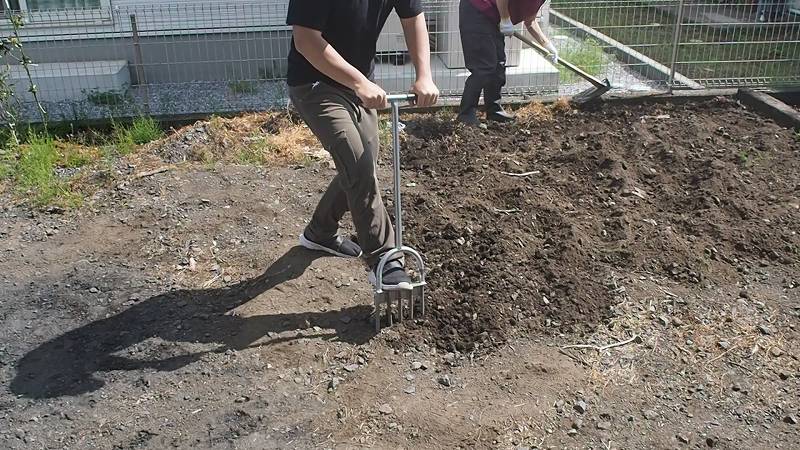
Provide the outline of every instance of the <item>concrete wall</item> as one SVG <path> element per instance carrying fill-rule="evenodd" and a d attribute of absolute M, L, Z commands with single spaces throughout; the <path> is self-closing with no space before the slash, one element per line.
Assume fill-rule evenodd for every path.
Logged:
<path fill-rule="evenodd" d="M 282 77 L 285 72 L 285 59 L 289 48 L 291 36 L 289 31 L 234 33 L 180 36 L 144 37 L 139 40 L 141 61 L 137 61 L 134 40 L 130 37 L 73 41 L 47 42 L 34 42 L 26 44 L 26 51 L 33 61 L 45 63 L 118 60 L 128 60 L 132 84 L 177 83 L 200 81 L 228 81 Z M 144 80 L 139 80 L 139 67 L 144 76 Z"/>

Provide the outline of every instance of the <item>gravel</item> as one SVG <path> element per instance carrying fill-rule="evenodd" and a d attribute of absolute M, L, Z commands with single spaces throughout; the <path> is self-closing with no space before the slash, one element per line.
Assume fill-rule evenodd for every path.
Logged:
<path fill-rule="evenodd" d="M 218 81 L 216 82 L 197 82 L 166 84 L 155 84 L 147 86 L 147 97 L 149 101 L 149 111 L 144 108 L 145 100 L 145 90 L 141 87 L 133 87 L 129 89 L 129 95 L 117 105 L 98 105 L 87 100 L 75 101 L 44 102 L 43 106 L 48 113 L 49 119 L 54 122 L 64 121 L 105 120 L 111 117 L 135 117 L 145 113 L 152 116 L 175 116 L 193 114 L 229 113 L 244 111 L 256 111 L 285 106 L 288 98 L 285 83 L 281 81 L 254 81 L 246 85 L 253 91 L 234 93 L 229 82 Z M 35 121 L 39 116 L 34 103 L 25 103 L 20 106 L 21 117 Z"/>

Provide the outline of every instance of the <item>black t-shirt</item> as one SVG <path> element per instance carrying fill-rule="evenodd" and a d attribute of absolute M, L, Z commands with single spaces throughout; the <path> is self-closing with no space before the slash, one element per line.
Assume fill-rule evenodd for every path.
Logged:
<path fill-rule="evenodd" d="M 301 26 L 320 31 L 327 42 L 347 61 L 367 77 L 372 80 L 377 39 L 391 11 L 395 9 L 400 18 L 413 18 L 421 13 L 421 0 L 290 0 L 287 17 L 287 24 Z M 287 83 L 292 87 L 321 81 L 339 85 L 319 71 L 297 50 L 293 38 L 288 59 Z"/>

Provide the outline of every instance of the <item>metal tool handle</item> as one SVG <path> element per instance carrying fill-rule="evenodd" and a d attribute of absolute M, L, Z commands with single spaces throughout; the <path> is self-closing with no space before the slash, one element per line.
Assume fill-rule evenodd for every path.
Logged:
<path fill-rule="evenodd" d="M 395 103 L 405 101 L 412 101 L 416 100 L 416 94 L 410 93 L 404 94 L 391 94 L 387 95 L 387 102 L 391 103 Z"/>
<path fill-rule="evenodd" d="M 589 74 L 573 64 L 558 57 L 557 62 L 571 71 L 575 73 L 589 82 L 597 88 L 603 88 L 607 86 L 604 82 Z M 530 47 L 540 52 L 541 54 L 546 55 L 550 54 L 550 52 L 539 44 L 528 38 L 519 32 L 515 32 L 513 37 L 515 37 Z"/>

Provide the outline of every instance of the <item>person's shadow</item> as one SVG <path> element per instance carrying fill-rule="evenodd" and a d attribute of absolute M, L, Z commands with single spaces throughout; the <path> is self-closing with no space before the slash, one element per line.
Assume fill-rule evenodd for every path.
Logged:
<path fill-rule="evenodd" d="M 172 371 L 198 360 L 207 353 L 246 348 L 267 334 L 307 328 L 309 324 L 336 331 L 318 337 L 359 344 L 367 342 L 376 333 L 360 319 L 370 315 L 371 307 L 362 305 L 336 311 L 265 315 L 245 318 L 226 313 L 288 280 L 297 279 L 320 254 L 295 246 L 276 261 L 260 276 L 225 288 L 200 290 L 178 290 L 156 296 L 137 304 L 114 316 L 96 321 L 66 333 L 35 348 L 18 361 L 16 374 L 9 388 L 15 395 L 33 398 L 47 398 L 95 391 L 104 385 L 104 381 L 95 375 L 99 372 L 118 370 L 137 370 L 149 368 L 161 371 Z M 219 344 L 216 348 L 202 352 L 167 356 L 160 354 L 154 358 L 126 357 L 118 353 L 151 338 L 172 342 Z M 269 344 L 297 338 L 293 335 L 269 340 Z"/>

